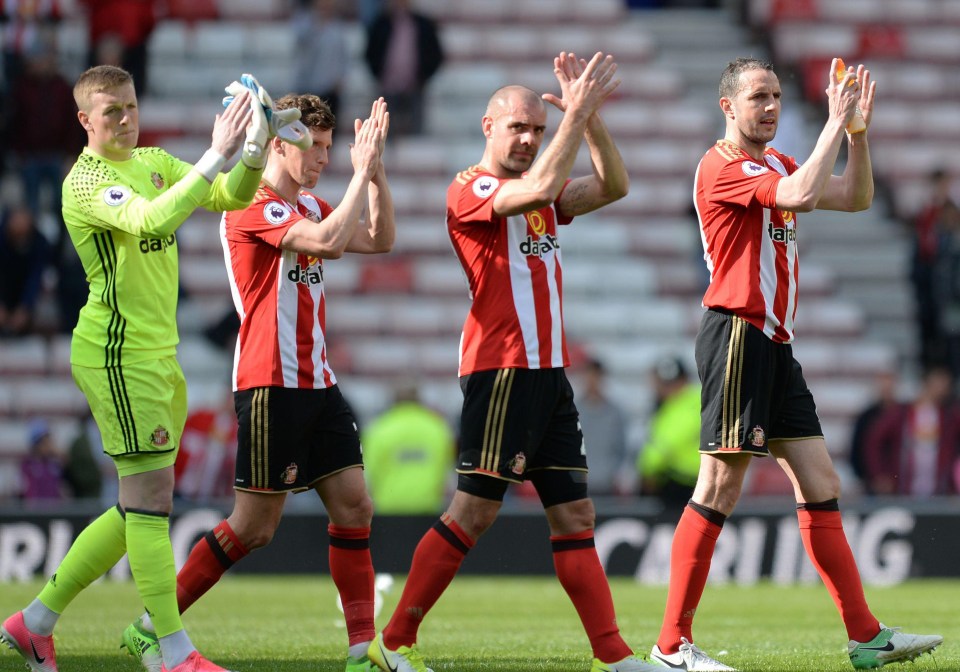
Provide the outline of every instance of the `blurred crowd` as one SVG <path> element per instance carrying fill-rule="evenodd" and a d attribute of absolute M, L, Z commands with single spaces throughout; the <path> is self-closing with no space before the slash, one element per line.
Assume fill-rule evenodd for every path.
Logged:
<path fill-rule="evenodd" d="M 185 12 L 178 2 L 159 0 L 4 0 L 0 5 L 0 101 L 0 320 L 0 338 L 33 334 L 70 333 L 86 297 L 83 271 L 71 245 L 67 244 L 61 214 L 61 183 L 85 141 L 72 96 L 72 80 L 81 64 L 71 64 L 69 79 L 57 43 L 58 28 L 65 20 L 86 24 L 88 49 L 84 67 L 100 64 L 118 65 L 132 73 L 139 96 L 149 95 L 149 41 L 157 25 L 172 12 Z M 291 36 L 303 58 L 298 59 L 294 85 L 299 91 L 314 93 L 328 100 L 335 113 L 339 110 L 342 86 L 350 63 L 344 28 L 346 21 L 363 21 L 368 35 L 364 57 L 391 109 L 394 135 L 423 133 L 423 89 L 444 61 L 437 22 L 414 9 L 410 0 L 365 0 L 359 4 L 332 0 L 289 0 Z"/>
<path fill-rule="evenodd" d="M 86 297 L 84 274 L 72 246 L 66 240 L 60 209 L 61 180 L 85 142 L 72 97 L 72 71 L 68 78 L 57 44 L 57 28 L 64 21 L 83 21 L 88 29 L 87 65 L 111 63 L 131 71 L 139 93 L 149 95 L 149 40 L 177 2 L 154 0 L 5 0 L 0 5 L 0 140 L 0 341 L 35 334 L 70 333 Z M 869 495 L 950 495 L 960 491 L 960 410 L 955 395 L 960 369 L 960 216 L 953 175 L 938 168 L 929 175 L 929 198 L 921 211 L 904 215 L 911 244 L 911 273 L 918 337 L 917 360 L 876 374 L 875 397 L 854 420 L 849 446 L 837 451 L 849 455 L 850 489 Z M 657 361 L 650 372 L 651 405 L 643 418 L 631 418 L 609 386 L 607 365 L 592 357 L 572 370 L 590 464 L 590 492 L 608 498 L 655 497 L 678 510 L 689 497 L 699 468 L 699 388 L 696 375 L 676 353 Z M 341 109 L 345 79 L 351 64 L 344 23 L 360 21 L 368 33 L 363 58 L 391 108 L 392 134 L 413 135 L 424 133 L 424 88 L 445 62 L 439 25 L 408 0 L 290 0 L 290 27 L 299 55 L 294 87 L 326 98 L 335 112 Z M 369 485 L 379 511 L 384 513 L 439 512 L 452 490 L 451 467 L 455 452 L 456 422 L 423 405 L 413 387 L 398 389 L 395 404 L 368 422 L 363 435 Z M 58 445 L 46 419 L 29 422 L 28 453 L 21 460 L 18 498 L 35 506 L 72 497 L 115 499 L 116 486 L 101 452 L 97 430 L 90 417 L 78 418 L 72 438 Z M 178 496 L 187 501 L 210 501 L 231 496 L 236 424 L 230 395 L 220 406 L 192 410 L 177 465 Z M 399 475 L 425 484 L 421 501 L 396 500 Z M 222 341 L 228 344 L 236 323 L 228 318 Z M 628 2 L 639 8 L 660 7 L 664 2 Z M 717 3 L 692 1 L 678 5 L 713 6 Z"/>

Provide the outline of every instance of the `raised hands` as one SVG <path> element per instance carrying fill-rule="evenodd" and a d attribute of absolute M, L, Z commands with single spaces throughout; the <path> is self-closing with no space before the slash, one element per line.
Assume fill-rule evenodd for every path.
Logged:
<path fill-rule="evenodd" d="M 250 101 L 252 95 L 249 91 L 239 92 L 227 106 L 223 114 L 217 114 L 213 130 L 211 147 L 226 159 L 231 158 L 242 145 L 248 126 L 252 123 L 253 112 Z"/>
<path fill-rule="evenodd" d="M 374 178 L 381 166 L 381 159 L 389 126 L 389 116 L 386 103 L 382 97 L 373 102 L 370 116 L 365 120 L 355 119 L 355 141 L 350 146 L 351 161 L 353 165 L 355 173 L 363 173 L 369 178 Z"/>
<path fill-rule="evenodd" d="M 381 97 L 374 101 L 371 108 L 370 119 L 376 120 L 377 127 L 381 130 L 379 149 L 378 164 L 372 180 L 376 185 L 386 180 L 385 176 L 383 160 L 383 155 L 389 128 L 390 117 L 384 97 Z M 355 120 L 355 130 L 357 124 L 360 120 Z"/>
<path fill-rule="evenodd" d="M 621 80 L 615 78 L 617 65 L 612 56 L 598 52 L 588 61 L 578 58 L 573 52 L 564 52 L 554 58 L 554 73 L 560 85 L 562 97 L 558 97 L 552 94 L 543 94 L 542 98 L 564 112 L 582 112 L 587 116 L 593 114 L 619 85 Z"/>
<path fill-rule="evenodd" d="M 876 84 L 870 81 L 870 72 L 861 64 L 855 70 L 851 67 L 847 69 L 841 78 L 842 66 L 842 60 L 834 58 L 830 67 L 829 83 L 826 92 L 828 98 L 830 115 L 843 119 L 845 125 L 849 123 L 859 109 L 865 124 L 869 126 L 872 115 Z"/>
<path fill-rule="evenodd" d="M 861 95 L 858 106 L 865 123 L 869 127 L 871 121 L 876 88 L 876 82 L 871 80 L 870 71 L 866 69 L 864 65 L 862 63 L 857 67 L 856 76 L 861 88 Z"/>

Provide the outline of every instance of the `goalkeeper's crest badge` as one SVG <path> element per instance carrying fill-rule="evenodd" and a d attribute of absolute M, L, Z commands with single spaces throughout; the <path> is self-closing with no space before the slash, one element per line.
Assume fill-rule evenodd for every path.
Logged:
<path fill-rule="evenodd" d="M 753 428 L 747 436 L 747 440 L 755 447 L 761 447 L 765 445 L 766 441 L 766 437 L 763 428 L 758 425 Z"/>
<path fill-rule="evenodd" d="M 159 190 L 163 188 L 165 183 L 164 178 L 157 172 L 155 171 L 151 173 L 151 181 L 155 188 Z"/>
<path fill-rule="evenodd" d="M 513 473 L 517 475 L 521 475 L 524 473 L 526 465 L 526 457 L 523 452 L 519 452 L 509 463 L 508 466 Z"/>
<path fill-rule="evenodd" d="M 170 438 L 167 429 L 162 426 L 158 426 L 151 435 L 150 440 L 151 444 L 155 446 L 160 447 L 167 445 Z"/>
<path fill-rule="evenodd" d="M 298 475 L 298 465 L 295 463 L 290 463 L 284 470 L 281 475 L 281 479 L 284 484 L 291 485 L 296 482 Z"/>
<path fill-rule="evenodd" d="M 266 221 L 273 225 L 278 225 L 283 223 L 290 218 L 291 212 L 289 207 L 277 201 L 270 201 L 264 207 L 263 214 Z"/>
<path fill-rule="evenodd" d="M 103 201 L 109 206 L 117 206 L 121 205 L 128 200 L 131 194 L 129 190 L 125 187 L 117 185 L 106 188 L 103 194 Z"/>

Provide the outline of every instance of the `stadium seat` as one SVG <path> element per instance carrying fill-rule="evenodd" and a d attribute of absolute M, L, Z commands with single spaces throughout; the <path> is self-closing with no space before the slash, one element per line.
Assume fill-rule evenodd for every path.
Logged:
<path fill-rule="evenodd" d="M 475 25 L 469 23 L 451 22 L 444 23 L 443 30 L 443 41 L 445 59 L 449 61 L 462 61 L 469 62 L 479 59 L 485 52 L 485 45 L 486 31 Z"/>
<path fill-rule="evenodd" d="M 441 177 L 446 180 L 451 178 L 450 172 L 447 168 L 446 159 L 448 148 L 444 143 L 433 138 L 401 137 L 390 143 L 384 157 L 385 164 L 393 171 L 401 172 L 404 176 L 412 176 L 419 175 L 437 177 Z"/>
<path fill-rule="evenodd" d="M 417 344 L 409 340 L 392 337 L 380 337 L 378 338 L 359 338 L 351 339 L 350 346 L 352 361 L 352 370 L 360 374 L 382 376 L 417 375 Z"/>
<path fill-rule="evenodd" d="M 215 20 L 219 14 L 218 4 L 217 0 L 168 0 L 166 4 L 168 18 L 185 21 L 189 23 L 206 20 Z"/>
<path fill-rule="evenodd" d="M 772 0 L 762 0 L 751 2 L 751 6 L 755 8 L 763 6 L 768 8 L 769 14 L 762 17 L 764 21 L 780 22 L 786 20 L 816 20 L 819 15 L 819 8 L 817 0 Z"/>
<path fill-rule="evenodd" d="M 182 21 L 162 21 L 157 26 L 151 36 L 149 45 L 150 55 L 152 59 L 182 59 L 189 53 L 193 36 L 187 25 Z"/>
<path fill-rule="evenodd" d="M 279 18 L 285 15 L 289 10 L 289 4 L 284 0 L 217 0 L 216 4 L 220 16 L 224 18 L 238 19 L 248 21 L 265 20 Z"/>
<path fill-rule="evenodd" d="M 14 381 L 12 387 L 13 393 L 12 404 L 14 412 L 24 416 L 30 415 L 57 416 L 75 416 L 86 411 L 88 405 L 82 393 L 70 380 L 62 377 L 35 377 L 31 376 Z"/>
<path fill-rule="evenodd" d="M 593 23 L 602 24 L 609 27 L 627 18 L 626 6 L 622 0 L 591 0 L 591 2 L 580 2 L 576 0 L 572 0 L 568 9 L 569 15 L 573 20 L 582 24 L 589 24 Z M 604 50 L 619 56 L 619 52 L 605 45 Z"/>
<path fill-rule="evenodd" d="M 348 294 L 357 291 L 360 285 L 362 263 L 354 256 L 348 255 L 340 259 L 324 262 L 324 281 L 325 289 L 329 290 L 333 295 Z"/>
<path fill-rule="evenodd" d="M 594 215 L 585 215 L 574 219 L 572 225 L 559 227 L 559 237 L 565 260 L 573 260 L 582 255 L 605 253 L 618 258 L 629 250 L 632 233 L 630 229 L 631 225 L 624 220 L 601 217 Z"/>
<path fill-rule="evenodd" d="M 418 337 L 444 335 L 451 343 L 455 343 L 468 307 L 449 300 L 425 301 L 419 298 L 406 298 L 391 302 L 385 318 L 386 332 L 402 336 Z M 385 303 L 384 297 L 380 297 L 378 302 L 382 309 Z"/>
<path fill-rule="evenodd" d="M 465 275 L 452 253 L 449 257 L 438 259 L 421 259 L 413 269 L 413 289 L 417 294 L 434 295 L 439 294 L 443 295 L 466 296 L 468 292 L 468 287 Z"/>
<path fill-rule="evenodd" d="M 444 1 L 433 7 L 433 16 L 442 22 L 446 15 L 461 21 L 470 22 L 496 24 L 509 24 L 515 17 L 517 5 L 519 4 L 517 0 L 486 0 L 482 2 L 469 2 L 453 3 Z"/>
<path fill-rule="evenodd" d="M 788 62 L 797 62 L 816 58 L 826 60 L 827 66 L 833 57 L 857 53 L 858 43 L 858 33 L 856 28 L 850 25 L 796 22 L 786 22 L 776 25 L 772 41 L 778 57 Z M 825 86 L 824 77 L 827 68 L 823 67 L 819 79 Z M 832 3 L 839 6 L 845 3 Z"/>
<path fill-rule="evenodd" d="M 355 412 L 362 425 L 390 406 L 393 400 L 393 393 L 390 380 L 356 374 L 351 374 L 339 385 L 342 393 Z M 338 376 L 340 371 L 339 365 L 335 363 L 334 371 Z"/>
<path fill-rule="evenodd" d="M 873 381 L 856 381 L 839 378 L 808 380 L 809 386 L 817 403 L 818 414 L 822 417 L 839 419 L 852 417 L 866 406 L 873 396 Z"/>
<path fill-rule="evenodd" d="M 49 346 L 49 357 L 48 366 L 51 374 L 69 376 L 71 367 L 70 362 L 72 335 L 62 334 L 64 335 L 55 335 L 51 338 Z"/>
<path fill-rule="evenodd" d="M 671 220 L 660 217 L 658 226 L 643 225 L 635 227 L 631 233 L 631 249 L 646 256 L 653 256 L 662 262 L 666 257 L 686 264 L 702 254 L 702 246 L 698 224 L 692 218 L 684 220 Z"/>
<path fill-rule="evenodd" d="M 900 27 L 889 25 L 870 25 L 861 27 L 858 36 L 857 59 L 866 61 L 877 58 L 901 58 L 905 51 L 904 37 Z"/>
<path fill-rule="evenodd" d="M 48 349 L 46 341 L 42 336 L 28 336 L 14 339 L 5 339 L 0 348 L 0 375 L 7 376 L 25 374 L 43 374 L 47 371 Z"/>
<path fill-rule="evenodd" d="M 230 61 L 239 62 L 243 59 L 247 36 L 246 27 L 244 23 L 231 20 L 219 20 L 198 22 L 193 29 L 193 44 L 192 57 L 208 61 Z"/>
<path fill-rule="evenodd" d="M 918 59 L 940 63 L 950 63 L 955 65 L 960 58 L 960 46 L 956 38 L 956 27 L 942 26 L 926 26 L 922 27 L 913 27 L 906 30 L 905 41 L 905 53 L 913 59 Z"/>
<path fill-rule="evenodd" d="M 793 488 L 788 478 L 774 458 L 770 457 L 752 459 L 750 464 L 742 491 L 744 495 L 759 497 L 768 497 L 773 496 L 784 497 L 793 495 Z"/>
<path fill-rule="evenodd" d="M 413 271 L 410 260 L 400 256 L 394 256 L 384 259 L 373 259 L 364 264 L 361 269 L 358 291 L 364 293 L 374 292 L 384 294 L 406 294 L 411 291 L 413 283 Z"/>
<path fill-rule="evenodd" d="M 211 344 L 207 339 L 199 336 L 183 336 L 177 348 L 177 356 L 182 369 L 194 376 L 208 380 L 216 379 L 225 384 L 233 362 L 233 352 L 228 352 Z"/>
<path fill-rule="evenodd" d="M 327 310 L 327 321 L 329 334 L 334 339 L 340 335 L 373 335 L 385 333 L 388 322 L 388 314 L 380 297 L 338 297 L 334 296 L 328 301 Z"/>
<path fill-rule="evenodd" d="M 220 295 L 226 299 L 230 297 L 228 279 L 222 259 L 209 256 L 198 256 L 186 255 L 180 259 L 180 271 L 181 285 L 188 293 L 201 296 L 208 295 Z"/>

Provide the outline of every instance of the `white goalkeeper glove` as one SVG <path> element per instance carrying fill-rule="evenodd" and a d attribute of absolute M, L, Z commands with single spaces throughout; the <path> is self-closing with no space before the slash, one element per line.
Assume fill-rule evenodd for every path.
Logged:
<path fill-rule="evenodd" d="M 264 146 L 267 139 L 278 136 L 283 140 L 302 149 L 308 149 L 312 144 L 312 138 L 307 128 L 300 120 L 301 112 L 295 108 L 276 110 L 272 98 L 252 74 L 243 74 L 239 82 L 234 81 L 225 90 L 231 95 L 222 99 L 225 107 L 245 88 L 253 93 L 254 123 L 248 131 L 247 140 L 256 144 L 265 130 L 266 137 L 260 146 Z"/>

